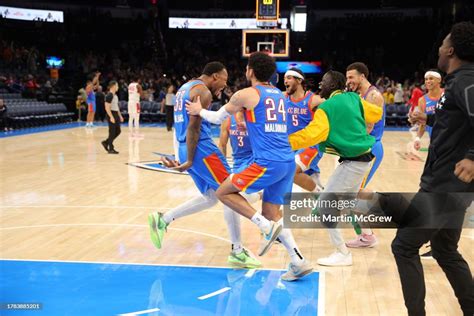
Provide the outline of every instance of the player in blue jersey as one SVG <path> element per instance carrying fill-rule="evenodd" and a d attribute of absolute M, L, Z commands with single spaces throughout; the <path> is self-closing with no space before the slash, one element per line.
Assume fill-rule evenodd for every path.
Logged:
<path fill-rule="evenodd" d="M 215 192 L 219 186 L 230 174 L 230 169 L 224 157 L 212 139 L 210 123 L 202 120 L 199 116 L 191 116 L 187 114 L 185 106 L 186 101 L 199 100 L 205 108 L 209 108 L 213 96 L 219 96 L 226 85 L 228 75 L 225 66 L 219 62 L 210 62 L 204 68 L 202 74 L 199 78 L 191 80 L 183 85 L 176 94 L 176 103 L 174 108 L 175 138 L 177 145 L 177 155 L 178 161 L 174 161 L 164 158 L 165 165 L 179 171 L 187 170 L 202 195 L 194 198 L 163 214 L 158 212 L 151 213 L 148 218 L 151 238 L 154 245 L 159 249 L 162 245 L 164 233 L 171 222 L 181 217 L 205 210 L 215 205 L 218 201 Z M 241 248 L 235 255 L 241 258 L 241 267 L 250 267 L 260 266 L 260 262 L 249 255 L 245 249 Z M 227 225 L 235 229 L 240 229 L 232 225 Z"/>
<path fill-rule="evenodd" d="M 297 68 L 291 68 L 285 73 L 284 82 L 286 89 L 287 113 L 287 120 L 288 134 L 294 133 L 306 127 L 312 121 L 316 107 L 324 101 L 321 97 L 309 91 L 305 91 L 303 83 L 305 78 L 303 72 Z M 295 154 L 296 168 L 294 183 L 306 190 L 312 192 L 321 191 L 323 187 L 319 177 L 320 171 L 318 163 L 322 157 L 322 153 L 318 149 L 318 145 L 299 150 Z M 313 172 L 313 176 L 306 174 L 309 169 Z"/>
<path fill-rule="evenodd" d="M 187 107 L 190 114 L 200 116 L 213 123 L 221 123 L 232 114 L 244 110 L 247 127 L 254 159 L 253 163 L 244 170 L 238 173 L 234 173 L 222 183 L 216 193 L 217 197 L 226 205 L 235 211 L 249 219 L 259 227 L 263 233 L 264 237 L 260 248 L 259 255 L 265 254 L 270 248 L 277 236 L 290 254 L 291 262 L 288 271 L 281 276 L 283 280 L 292 281 L 302 277 L 312 272 L 312 268 L 309 262 L 305 260 L 298 248 L 290 230 L 282 228 L 282 216 L 280 208 L 284 201 L 284 195 L 291 192 L 295 169 L 294 154 L 288 141 L 286 104 L 284 94 L 268 82 L 276 70 L 276 64 L 272 57 L 262 52 L 255 52 L 249 58 L 246 73 L 247 80 L 251 82 L 252 86 L 236 92 L 231 98 L 229 102 L 218 111 L 214 112 L 205 110 L 199 102 L 188 102 Z M 258 213 L 238 192 L 254 193 L 263 190 L 262 214 Z"/>
<path fill-rule="evenodd" d="M 233 166 L 232 171 L 238 173 L 239 171 L 244 169 L 253 162 L 252 150 L 247 130 L 243 126 L 238 124 L 237 114 L 229 117 L 222 123 L 219 144 L 219 148 L 223 153 L 225 157 L 227 153 L 227 145 L 230 140 L 232 150 Z M 242 117 L 240 122 L 244 121 Z"/>
<path fill-rule="evenodd" d="M 95 92 L 97 89 L 99 85 L 99 78 L 101 74 L 100 72 L 96 72 L 96 73 L 93 79 L 87 81 L 85 89 L 87 95 L 87 99 L 86 100 L 88 108 L 88 112 L 86 122 L 86 127 L 90 128 L 93 127 L 93 123 L 96 110 L 96 99 Z"/>
<path fill-rule="evenodd" d="M 362 188 L 366 187 L 372 178 L 382 161 L 384 153 L 383 149 L 382 140 L 385 122 L 385 109 L 384 98 L 378 89 L 368 81 L 369 71 L 367 66 L 363 63 L 359 62 L 355 62 L 347 67 L 346 72 L 347 85 L 350 90 L 358 93 L 365 100 L 371 103 L 382 107 L 383 111 L 383 115 L 381 120 L 374 124 L 367 124 L 367 131 L 374 137 L 376 141 L 372 148 L 372 153 L 375 157 L 372 163 L 371 169 L 362 184 Z M 377 243 L 377 239 L 370 228 L 360 230 L 360 226 L 355 222 L 356 231 L 358 235 L 356 239 L 346 242 L 347 247 L 355 248 L 366 247 L 374 247 Z"/>
<path fill-rule="evenodd" d="M 418 108 L 414 110 L 424 113 L 428 115 L 435 113 L 435 108 L 444 91 L 441 87 L 442 75 L 436 70 L 430 70 L 425 73 L 425 85 L 427 92 L 419 99 L 418 104 Z M 414 142 L 414 149 L 419 150 L 421 146 L 421 139 L 423 136 L 426 129 L 431 139 L 432 126 L 421 125 L 418 130 L 417 135 Z"/>

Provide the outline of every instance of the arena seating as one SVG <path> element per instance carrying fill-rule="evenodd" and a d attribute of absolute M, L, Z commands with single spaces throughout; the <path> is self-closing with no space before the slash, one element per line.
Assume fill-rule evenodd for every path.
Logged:
<path fill-rule="evenodd" d="M 408 112 L 409 108 L 407 105 L 403 104 L 398 105 L 392 104 L 388 104 L 390 105 L 386 105 L 386 117 L 385 122 L 386 126 L 408 126 Z"/>
<path fill-rule="evenodd" d="M 140 122 L 159 122 L 164 121 L 165 114 L 160 111 L 161 107 L 161 104 L 157 102 L 145 101 L 141 101 L 141 105 Z M 128 111 L 128 106 L 127 101 L 119 101 L 119 107 L 123 117 L 126 122 L 129 118 Z"/>
<path fill-rule="evenodd" d="M 34 99 L 28 99 L 22 98 L 20 94 L 12 93 L 4 93 L 0 95 L 0 99 L 3 99 L 8 110 L 7 113 L 7 118 L 10 122 L 9 126 L 15 129 L 63 123 L 71 122 L 75 114 L 71 112 L 68 112 L 66 106 L 61 103 L 48 103 L 44 101 L 38 101 Z"/>

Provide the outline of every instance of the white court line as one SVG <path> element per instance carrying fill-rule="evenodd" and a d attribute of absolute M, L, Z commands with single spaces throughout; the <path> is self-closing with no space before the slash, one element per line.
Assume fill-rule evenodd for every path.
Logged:
<path fill-rule="evenodd" d="M 138 224 L 116 224 L 88 223 L 82 224 L 76 223 L 78 224 L 59 224 L 37 225 L 24 226 L 4 227 L 0 227 L 0 230 L 13 230 L 17 229 L 36 228 L 44 228 L 63 227 L 86 226 L 95 227 L 99 227 L 103 226 L 108 227 L 108 226 L 121 227 L 148 227 L 148 225 Z M 173 230 L 192 233 L 208 237 L 213 238 L 229 243 L 231 243 L 231 241 L 222 237 L 207 233 L 203 232 L 197 231 L 181 228 L 174 228 L 170 227 L 169 230 Z"/>
<path fill-rule="evenodd" d="M 135 312 L 123 314 L 118 314 L 118 316 L 131 316 L 143 314 L 147 314 L 152 312 L 156 312 L 160 310 L 159 308 L 153 308 L 155 309 L 151 309 Z"/>
<path fill-rule="evenodd" d="M 318 297 L 318 316 L 324 316 L 325 314 L 325 272 L 323 271 L 318 271 L 319 275 Z"/>
<path fill-rule="evenodd" d="M 204 300 L 217 295 L 221 294 L 230 290 L 232 288 L 228 287 L 225 287 L 221 289 L 214 292 L 210 293 L 209 294 L 198 297 L 199 300 Z"/>
<path fill-rule="evenodd" d="M 256 273 L 256 269 L 251 269 L 245 273 L 245 277 L 250 278 Z"/>

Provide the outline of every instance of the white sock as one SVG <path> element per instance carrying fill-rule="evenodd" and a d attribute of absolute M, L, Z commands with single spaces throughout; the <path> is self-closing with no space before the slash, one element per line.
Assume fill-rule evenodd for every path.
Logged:
<path fill-rule="evenodd" d="M 268 220 L 259 213 L 257 212 L 252 216 L 251 221 L 254 223 L 259 227 L 262 232 L 266 233 L 270 230 L 271 226 L 271 224 L 269 220 Z"/>
<path fill-rule="evenodd" d="M 240 215 L 236 212 L 235 212 L 230 208 L 224 204 L 224 216 L 227 226 L 229 234 L 230 239 L 232 244 L 232 252 L 239 254 L 242 250 L 241 236 L 240 225 Z"/>
<path fill-rule="evenodd" d="M 323 187 L 324 189 L 324 187 L 321 181 L 320 177 L 320 173 L 313 173 L 311 176 L 311 177 L 316 184 L 316 188 L 315 191 L 318 187 L 318 186 L 322 189 Z"/>
<path fill-rule="evenodd" d="M 292 233 L 290 229 L 283 229 L 279 236 L 277 237 L 279 238 L 281 242 L 287 250 L 287 251 L 290 256 L 291 262 L 294 264 L 300 264 L 304 261 L 304 257 L 303 256 L 300 252 L 294 239 Z"/>
<path fill-rule="evenodd" d="M 237 244 L 232 244 L 232 253 L 237 254 L 238 256 L 238 254 L 242 253 L 243 249 L 243 247 L 241 243 Z"/>
<path fill-rule="evenodd" d="M 203 195 L 194 198 L 188 201 L 165 213 L 163 217 L 164 221 L 168 224 L 176 219 L 202 211 L 207 209 L 217 204 L 217 199 L 215 195 L 214 191 L 209 191 L 207 195 Z"/>
<path fill-rule="evenodd" d="M 337 245 L 337 250 L 342 253 L 342 254 L 347 255 L 350 253 L 345 244 L 344 242 L 343 244 L 342 244 L 338 246 Z"/>

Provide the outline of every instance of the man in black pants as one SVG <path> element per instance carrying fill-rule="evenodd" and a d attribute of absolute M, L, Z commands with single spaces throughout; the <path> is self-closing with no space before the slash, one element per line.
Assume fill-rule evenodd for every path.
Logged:
<path fill-rule="evenodd" d="M 105 95 L 103 92 L 102 87 L 103 86 L 99 85 L 95 94 L 96 96 L 96 115 L 95 119 L 100 121 L 103 122 L 105 118 L 106 114 L 105 109 Z"/>
<path fill-rule="evenodd" d="M 446 275 L 457 297 L 464 315 L 474 316 L 474 284 L 469 266 L 457 249 L 462 230 L 462 225 L 466 209 L 472 200 L 472 194 L 466 202 L 458 203 L 455 198 L 449 197 L 446 193 L 468 192 L 471 195 L 474 190 L 474 24 L 465 21 L 454 25 L 439 49 L 438 68 L 447 73 L 445 80 L 445 91 L 437 105 L 435 114 L 427 116 L 423 113 L 412 113 L 410 117 L 412 122 L 433 126 L 431 141 L 428 156 L 421 179 L 420 190 L 412 201 L 403 217 L 403 220 L 392 243 L 392 251 L 395 257 L 401 281 L 405 303 L 409 315 L 425 315 L 425 287 L 423 271 L 418 249 L 425 243 L 431 240 L 432 254 Z M 436 221 L 427 228 L 417 228 L 425 225 L 432 214 L 447 215 L 445 219 Z M 424 207 L 416 208 L 416 203 Z"/>
<path fill-rule="evenodd" d="M 105 98 L 105 109 L 107 113 L 108 117 L 109 129 L 109 135 L 107 140 L 102 141 L 102 145 L 109 154 L 118 154 L 118 152 L 114 149 L 113 142 L 121 133 L 121 128 L 120 124 L 124 121 L 119 109 L 118 100 L 116 93 L 119 87 L 117 81 L 111 81 L 108 86 L 109 92 Z"/>

